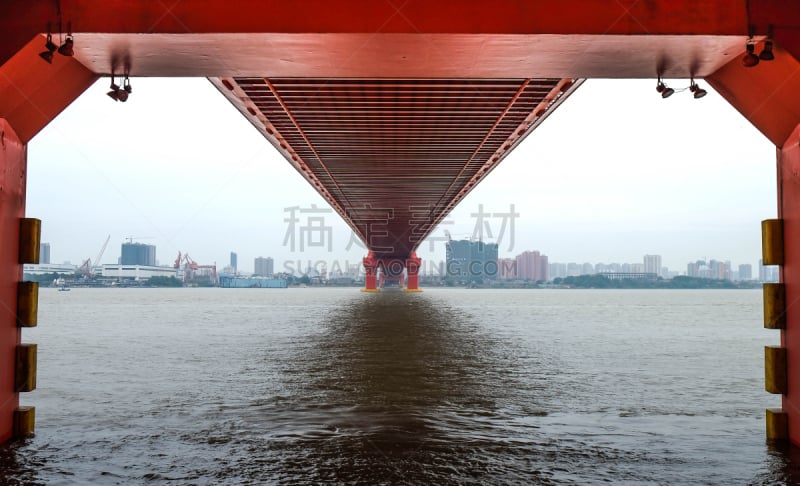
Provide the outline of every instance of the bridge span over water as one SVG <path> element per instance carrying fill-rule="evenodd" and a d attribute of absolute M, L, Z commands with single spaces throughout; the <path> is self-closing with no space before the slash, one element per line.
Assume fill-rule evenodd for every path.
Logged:
<path fill-rule="evenodd" d="M 649 78 L 665 97 L 671 88 L 657 83 L 662 78 L 679 78 L 698 89 L 697 80 L 711 85 L 777 146 L 779 219 L 764 223 L 764 261 L 782 265 L 782 283 L 765 287 L 765 326 L 780 329 L 782 346 L 765 349 L 766 390 L 783 395 L 783 407 L 767 412 L 767 436 L 800 442 L 800 309 L 788 304 L 800 298 L 800 33 L 800 8 L 785 0 L 653 0 L 649 1 L 455 0 L 290 0 L 175 0 L 160 2 L 65 0 L 29 0 L 6 4 L 0 28 L 0 297 L 0 441 L 33 431 L 33 408 L 19 406 L 19 393 L 34 389 L 36 346 L 21 343 L 21 327 L 36 325 L 37 286 L 22 281 L 22 264 L 38 261 L 38 220 L 24 217 L 27 142 L 98 78 L 107 78 L 113 98 L 127 98 L 130 76 L 206 76 L 356 232 L 368 247 L 366 290 L 376 290 L 378 277 L 407 280 L 407 289 L 417 291 L 420 262 L 414 250 L 447 213 L 577 89 L 586 78 Z"/>

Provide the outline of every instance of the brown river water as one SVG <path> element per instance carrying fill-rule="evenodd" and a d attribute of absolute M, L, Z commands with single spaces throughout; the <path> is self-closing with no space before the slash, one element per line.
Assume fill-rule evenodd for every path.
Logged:
<path fill-rule="evenodd" d="M 797 482 L 800 460 L 794 449 L 769 445 L 764 436 L 764 408 L 780 406 L 780 399 L 763 391 L 763 345 L 779 343 L 778 332 L 762 329 L 760 290 L 519 290 L 429 289 L 419 295 L 396 292 L 366 294 L 354 289 L 74 289 L 70 292 L 41 289 L 39 327 L 23 330 L 23 341 L 38 343 L 38 390 L 22 395 L 22 403 L 36 406 L 36 436 L 0 448 L 0 484 L 588 484 L 777 484 Z"/>

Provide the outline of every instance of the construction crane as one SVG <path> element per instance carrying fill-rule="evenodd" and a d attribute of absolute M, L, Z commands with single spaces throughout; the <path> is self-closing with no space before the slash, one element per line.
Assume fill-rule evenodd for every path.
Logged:
<path fill-rule="evenodd" d="M 92 278 L 94 275 L 94 267 L 99 265 L 101 259 L 110 240 L 110 236 L 109 234 L 94 261 L 90 259 L 86 259 L 79 268 L 78 273 L 85 278 Z"/>
<path fill-rule="evenodd" d="M 133 240 L 152 239 L 155 237 L 142 237 L 130 236 L 125 238 L 128 242 L 132 244 L 135 241 Z"/>

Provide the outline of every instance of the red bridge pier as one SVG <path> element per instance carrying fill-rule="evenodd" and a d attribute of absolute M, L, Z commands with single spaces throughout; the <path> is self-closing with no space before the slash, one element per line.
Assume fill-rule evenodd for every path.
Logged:
<path fill-rule="evenodd" d="M 789 439 L 796 445 L 800 445 L 800 306 L 796 305 L 800 300 L 800 125 L 797 125 L 789 137 L 777 150 L 778 166 L 778 219 L 762 222 L 763 263 L 780 265 L 781 283 L 764 285 L 764 328 L 780 330 L 780 345 L 765 347 L 765 388 L 768 392 L 781 395 L 781 407 L 766 409 L 766 431 L 768 439 L 782 440 Z"/>
<path fill-rule="evenodd" d="M 36 324 L 38 289 L 37 284 L 21 282 L 23 276 L 22 263 L 38 263 L 40 226 L 38 220 L 24 219 L 26 188 L 27 146 L 18 136 L 7 120 L 0 118 L 0 194 L 0 284 L 0 442 L 4 442 L 13 437 L 30 435 L 33 431 L 34 407 L 19 407 L 19 393 L 34 390 L 36 381 L 36 345 L 22 343 L 22 327 L 30 327 Z"/>
<path fill-rule="evenodd" d="M 419 271 L 421 267 L 421 260 L 414 251 L 406 258 L 385 257 L 387 258 L 377 257 L 371 250 L 363 260 L 363 264 L 365 269 L 365 288 L 361 291 L 368 292 L 376 292 L 383 288 L 386 282 L 397 282 L 399 287 L 403 288 L 408 292 L 421 292 L 419 285 Z"/>

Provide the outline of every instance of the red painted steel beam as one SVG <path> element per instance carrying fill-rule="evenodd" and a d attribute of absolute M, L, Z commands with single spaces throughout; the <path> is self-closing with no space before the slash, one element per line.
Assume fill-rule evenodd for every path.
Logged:
<path fill-rule="evenodd" d="M 12 422 L 13 414 L 19 403 L 19 396 L 15 391 L 15 349 L 21 339 L 20 330 L 17 326 L 17 285 L 22 279 L 22 267 L 19 263 L 19 235 L 20 221 L 24 216 L 27 160 L 27 148 L 7 120 L 0 118 L 0 443 L 7 441 L 11 437 L 13 427 Z"/>
<path fill-rule="evenodd" d="M 693 35 L 699 33 L 719 35 L 738 35 L 747 24 L 747 0 L 669 0 L 647 1 L 589 0 L 495 0 L 487 1 L 431 0 L 380 1 L 358 0 L 339 0 L 335 2 L 324 0 L 185 0 L 169 2 L 133 2 L 129 0 L 59 0 L 28 0 L 4 6 L 4 19 L 0 26 L 15 27 L 14 31 L 43 31 L 42 21 L 58 22 L 58 4 L 63 20 L 72 20 L 75 30 L 81 32 L 152 33 L 284 32 L 289 33 L 327 32 L 336 33 L 469 33 L 533 34 L 542 33 L 571 34 L 674 34 Z M 761 3 L 780 5 L 774 1 Z"/>
<path fill-rule="evenodd" d="M 214 78 L 210 80 L 218 89 L 279 152 L 337 212 L 340 216 L 350 223 L 345 209 L 320 180 L 302 157 L 298 155 L 297 151 L 281 132 L 261 111 L 234 78 Z M 265 88 L 269 89 L 264 78 L 259 78 L 257 82 L 263 84 Z M 364 240 L 365 236 L 358 230 L 357 234 Z M 274 98 L 275 94 L 272 89 L 268 90 Z"/>
<path fill-rule="evenodd" d="M 0 19 L 0 32 L 8 33 L 0 47 L 0 66 L 32 38 L 59 23 L 71 22 L 76 34 L 76 57 L 94 72 L 106 74 L 124 69 L 137 76 L 394 77 L 496 77 L 521 78 L 610 77 L 615 78 L 654 77 L 658 69 L 670 76 L 704 76 L 744 49 L 741 40 L 750 32 L 746 0 L 676 0 L 621 2 L 614 0 L 574 1 L 530 0 L 461 1 L 449 0 L 409 0 L 402 3 L 349 0 L 330 2 L 319 0 L 228 0 L 184 0 L 177 2 L 151 2 L 68 0 L 33 0 L 13 3 Z"/>
<path fill-rule="evenodd" d="M 498 127 L 527 87 L 531 80 L 526 78 L 523 82 L 508 104 L 498 116 L 491 128 L 487 131 L 483 138 L 475 148 L 473 152 L 452 180 L 435 205 L 434 210 L 438 209 L 441 205 L 443 200 L 448 196 L 452 188 L 457 184 L 459 179 L 473 161 L 478 155 L 480 151 Z M 516 136 L 515 132 L 512 136 Z"/>
<path fill-rule="evenodd" d="M 790 53 L 796 59 L 800 59 L 800 6 L 792 0 L 748 0 L 748 22 L 751 30 L 757 34 L 771 34 L 777 44 Z"/>
<path fill-rule="evenodd" d="M 784 239 L 783 244 L 785 262 L 781 272 L 786 291 L 786 326 L 781 331 L 781 346 L 787 349 L 786 356 L 787 393 L 782 396 L 782 409 L 789 414 L 788 426 L 789 437 L 794 444 L 800 446 L 800 306 L 794 305 L 800 298 L 800 123 L 786 139 L 782 149 L 778 151 L 778 213 L 783 222 Z"/>
<path fill-rule="evenodd" d="M 350 202 L 332 174 L 308 137 L 303 131 L 303 129 L 297 121 L 289 108 L 283 100 L 269 79 L 264 78 L 264 81 L 270 91 L 294 126 L 294 127 L 308 148 L 313 154 L 316 161 L 320 164 L 336 190 L 344 200 L 344 207 L 351 207 Z M 344 208 L 338 202 L 335 198 L 333 198 L 332 205 L 337 212 L 341 215 L 346 215 Z M 356 226 L 352 229 L 364 239 L 364 236 Z"/>
<path fill-rule="evenodd" d="M 800 84 L 800 62 L 779 46 L 774 48 L 775 60 L 761 62 L 753 68 L 744 67 L 739 56 L 716 72 L 704 79 L 773 143 L 781 148 L 800 120 Z M 759 45 L 756 52 L 760 52 L 763 46 Z"/>
<path fill-rule="evenodd" d="M 0 117 L 8 120 L 21 140 L 26 143 L 95 81 L 98 77 L 75 59 L 56 54 L 51 65 L 41 59 L 38 54 L 43 51 L 44 40 L 37 37 L 26 44 L 0 68 Z"/>
<path fill-rule="evenodd" d="M 483 162 L 482 166 L 467 183 L 461 185 L 460 191 L 449 200 L 446 207 L 435 221 L 431 230 L 443 220 L 446 215 L 494 169 L 508 155 L 563 102 L 582 84 L 584 80 L 562 79 L 557 84 L 531 112 L 519 126 L 493 155 Z"/>

